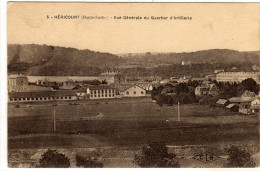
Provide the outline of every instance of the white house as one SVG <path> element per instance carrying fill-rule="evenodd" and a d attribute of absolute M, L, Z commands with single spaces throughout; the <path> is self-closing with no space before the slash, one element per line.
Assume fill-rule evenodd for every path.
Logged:
<path fill-rule="evenodd" d="M 260 106 L 260 100 L 258 99 L 256 99 L 251 102 L 251 106 Z"/>
<path fill-rule="evenodd" d="M 143 88 L 135 84 L 122 84 L 124 85 L 120 84 L 122 85 L 116 85 L 117 90 L 118 90 L 120 95 L 124 97 L 145 97 L 146 95 L 146 90 Z"/>

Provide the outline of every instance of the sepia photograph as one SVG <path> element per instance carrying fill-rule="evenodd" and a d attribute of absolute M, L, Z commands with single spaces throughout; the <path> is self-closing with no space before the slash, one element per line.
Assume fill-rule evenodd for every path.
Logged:
<path fill-rule="evenodd" d="M 255 168 L 260 166 L 260 134 L 259 130 L 260 98 L 260 3 L 138 3 L 54 2 L 7 2 L 7 84 L 8 93 L 7 104 L 7 122 L 8 168 L 15 168 Z"/>

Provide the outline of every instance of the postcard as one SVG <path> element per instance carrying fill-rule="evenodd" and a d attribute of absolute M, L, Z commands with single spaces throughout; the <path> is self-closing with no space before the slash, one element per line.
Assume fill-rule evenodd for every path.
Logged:
<path fill-rule="evenodd" d="M 9 2 L 7 6 L 7 65 L 8 75 L 7 79 L 8 97 L 7 101 L 8 119 L 8 168 L 228 168 L 241 167 L 254 168 L 260 166 L 259 135 L 260 93 L 259 89 L 260 79 L 260 3 L 116 3 L 72 2 Z"/>

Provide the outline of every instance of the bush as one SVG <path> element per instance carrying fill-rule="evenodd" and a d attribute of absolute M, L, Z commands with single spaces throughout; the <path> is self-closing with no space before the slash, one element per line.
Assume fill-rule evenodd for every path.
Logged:
<path fill-rule="evenodd" d="M 76 157 L 76 165 L 77 167 L 92 168 L 103 168 L 103 163 L 98 162 L 96 158 L 92 159 L 88 156 L 89 157 L 84 157 L 77 154 Z"/>
<path fill-rule="evenodd" d="M 68 157 L 67 157 L 63 154 L 59 153 L 55 150 L 52 150 L 48 149 L 48 151 L 44 153 L 39 161 L 39 166 L 37 167 L 46 168 L 66 168 L 70 167 L 70 161 Z"/>
<path fill-rule="evenodd" d="M 224 167 L 255 167 L 256 165 L 253 161 L 251 157 L 251 154 L 247 151 L 238 147 L 233 145 L 232 147 L 227 150 L 228 154 L 228 163 L 224 165 L 226 166 Z"/>
<path fill-rule="evenodd" d="M 168 149 L 164 143 L 158 143 L 154 142 L 150 144 L 149 143 L 149 147 L 143 147 L 142 149 L 142 153 L 140 156 L 136 155 L 134 157 L 133 163 L 134 163 L 144 168 L 158 168 L 165 167 L 163 168 L 174 167 L 180 167 L 179 163 L 176 160 L 175 162 L 176 156 L 176 154 L 168 153 Z"/>

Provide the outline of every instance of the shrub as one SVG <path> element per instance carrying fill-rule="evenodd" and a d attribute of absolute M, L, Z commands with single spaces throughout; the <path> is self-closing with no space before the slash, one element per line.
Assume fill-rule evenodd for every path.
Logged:
<path fill-rule="evenodd" d="M 251 154 L 247 151 L 238 147 L 233 145 L 232 147 L 227 150 L 228 154 L 228 163 L 224 165 L 226 166 L 224 167 L 255 167 L 256 165 L 253 161 L 251 157 Z"/>
<path fill-rule="evenodd" d="M 92 168 L 103 168 L 103 163 L 99 162 L 98 162 L 96 158 L 92 159 L 88 156 L 89 157 L 84 157 L 77 154 L 76 157 L 76 165 L 77 167 Z"/>
<path fill-rule="evenodd" d="M 143 147 L 142 149 L 142 153 L 140 156 L 136 155 L 134 157 L 133 163 L 134 163 L 140 166 L 141 167 L 148 168 L 152 168 L 165 167 L 163 168 L 172 167 L 180 167 L 179 163 L 176 160 L 175 162 L 176 156 L 176 154 L 168 153 L 168 149 L 164 143 L 158 143 L 154 142 L 150 144 L 149 143 L 149 147 Z"/>
<path fill-rule="evenodd" d="M 68 157 L 67 157 L 63 154 L 59 153 L 55 150 L 52 150 L 48 149 L 48 151 L 44 153 L 39 161 L 39 166 L 37 167 L 48 168 L 66 168 L 70 167 L 70 161 Z"/>

